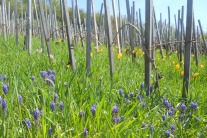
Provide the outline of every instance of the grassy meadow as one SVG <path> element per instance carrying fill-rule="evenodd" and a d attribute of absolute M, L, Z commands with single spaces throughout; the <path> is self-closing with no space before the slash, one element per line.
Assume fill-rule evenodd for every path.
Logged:
<path fill-rule="evenodd" d="M 144 53 L 137 47 L 135 51 L 136 55 L 135 63 L 132 63 L 131 56 L 124 47 L 123 54 L 118 56 L 117 48 L 114 45 L 114 50 L 115 72 L 113 80 L 110 79 L 108 52 L 105 45 L 101 45 L 98 53 L 94 48 L 92 43 L 91 64 L 91 74 L 87 78 L 85 66 L 86 62 L 85 56 L 86 52 L 79 43 L 75 46 L 76 70 L 74 73 L 68 64 L 68 55 L 66 42 L 56 44 L 56 40 L 51 42 L 51 47 L 54 58 L 53 62 L 49 62 L 47 55 L 46 48 L 44 53 L 39 53 L 35 50 L 41 48 L 40 39 L 34 37 L 32 42 L 33 50 L 32 54 L 29 56 L 27 51 L 23 51 L 23 38 L 20 38 L 18 47 L 15 46 L 15 38 L 11 36 L 7 42 L 0 36 L 0 83 L 1 87 L 0 94 L 0 137 L 25 137 L 72 137 L 76 138 L 83 137 L 99 137 L 116 138 L 128 137 L 132 138 L 159 137 L 183 137 L 190 138 L 198 137 L 203 138 L 207 136 L 207 61 L 205 56 L 200 55 L 200 64 L 197 68 L 192 54 L 190 89 L 187 100 L 182 100 L 183 64 L 179 62 L 176 51 L 162 59 L 157 49 L 156 52 L 156 65 L 162 77 L 159 82 L 160 86 L 159 89 L 155 89 L 156 75 L 154 69 L 152 76 L 152 87 L 148 90 L 143 89 L 144 75 Z"/>

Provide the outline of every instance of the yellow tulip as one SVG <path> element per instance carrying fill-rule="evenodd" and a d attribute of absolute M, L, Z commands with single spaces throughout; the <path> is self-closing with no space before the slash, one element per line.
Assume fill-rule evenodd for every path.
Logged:
<path fill-rule="evenodd" d="M 184 75 L 184 71 L 183 70 L 180 74 L 182 77 Z"/>
<path fill-rule="evenodd" d="M 122 57 L 122 53 L 119 53 L 118 56 L 119 61 Z"/>
<path fill-rule="evenodd" d="M 200 74 L 198 73 L 194 73 L 192 77 L 195 78 Z"/>
<path fill-rule="evenodd" d="M 178 70 L 180 67 L 178 63 L 175 67 L 175 70 Z"/>

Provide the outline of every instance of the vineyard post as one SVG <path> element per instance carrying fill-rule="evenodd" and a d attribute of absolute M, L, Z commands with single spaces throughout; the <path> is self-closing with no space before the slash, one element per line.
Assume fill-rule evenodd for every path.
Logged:
<path fill-rule="evenodd" d="M 183 23 L 184 17 L 184 6 L 182 6 L 181 15 L 181 23 L 180 21 L 181 25 L 181 29 L 180 40 L 181 41 L 185 40 L 183 39 L 184 37 L 184 21 Z M 183 65 L 181 63 L 183 59 L 183 42 L 181 42 L 179 46 L 180 48 L 180 57 L 179 55 L 180 59 L 180 65 Z"/>
<path fill-rule="evenodd" d="M 118 27 L 117 18 L 116 11 L 116 7 L 115 0 L 112 0 L 113 10 L 114 17 L 115 25 L 115 30 L 117 34 L 118 32 L 118 35 L 116 35 L 116 39 L 118 48 L 118 52 L 120 55 L 121 51 L 121 50 L 119 38 Z"/>
<path fill-rule="evenodd" d="M 108 0 L 104 0 L 105 12 L 106 20 L 106 24 L 107 28 L 106 26 L 106 31 L 108 39 L 108 51 L 110 70 L 110 74 L 111 80 L 113 79 L 114 69 L 114 58 L 113 51 L 112 40 L 113 42 L 112 33 L 111 19 L 110 12 L 108 2 Z"/>
<path fill-rule="evenodd" d="M 48 58 L 50 59 L 51 51 L 50 47 L 50 43 L 48 35 L 48 29 L 47 31 L 48 28 L 46 26 L 46 22 L 44 13 L 43 8 L 41 1 L 42 0 L 38 0 L 39 10 L 40 15 L 40 19 L 42 26 L 45 40 L 48 54 Z"/>
<path fill-rule="evenodd" d="M 187 3 L 187 12 L 186 29 L 186 37 L 185 46 L 184 63 L 184 74 L 183 87 L 182 98 L 187 98 L 187 96 L 189 92 L 190 75 L 191 61 L 191 54 L 192 38 L 192 33 L 193 17 L 193 0 L 188 0 Z"/>
<path fill-rule="evenodd" d="M 10 12 L 10 0 L 8 3 L 8 27 L 7 31 L 8 29 L 8 34 L 10 34 L 11 27 L 11 23 L 10 19 L 11 21 Z"/>
<path fill-rule="evenodd" d="M 122 24 L 122 21 L 120 9 L 120 0 L 118 0 L 118 4 L 119 18 L 119 26 L 118 24 L 119 27 L 117 28 L 121 28 Z M 120 30 L 119 37 L 120 45 L 120 49 L 123 50 L 122 47 L 123 47 L 122 44 L 122 32 L 124 31 Z"/>
<path fill-rule="evenodd" d="M 178 18 L 177 23 L 178 21 L 177 31 L 177 35 L 176 33 L 177 39 L 178 41 L 182 41 L 180 39 L 180 21 L 181 23 L 180 16 L 180 10 L 178 10 Z M 180 59 L 179 55 L 180 57 L 179 50 L 180 43 L 177 44 L 177 49 L 176 49 L 178 53 L 177 52 L 178 58 L 179 59 Z"/>
<path fill-rule="evenodd" d="M 207 54 L 207 48 L 205 38 L 204 36 L 202 27 L 201 22 L 202 21 L 198 20 L 199 25 L 201 34 L 203 40 L 204 48 L 204 49 Z"/>
<path fill-rule="evenodd" d="M 139 17 L 140 25 L 139 23 L 140 27 L 141 35 L 141 40 L 140 38 L 141 42 L 139 43 L 141 43 L 141 47 L 144 47 L 143 42 L 144 40 L 143 39 L 144 33 L 142 23 L 141 13 L 141 9 L 139 9 Z"/>
<path fill-rule="evenodd" d="M 18 26 L 17 15 L 18 17 L 17 12 L 17 5 L 18 1 L 17 0 L 13 1 L 15 2 L 14 8 L 14 12 L 15 16 L 14 14 L 15 20 L 15 26 L 16 40 L 16 46 L 18 46 Z"/>
<path fill-rule="evenodd" d="M 170 44 L 167 44 L 166 54 L 168 55 L 169 51 L 171 47 L 171 43 L 170 45 L 171 39 L 171 30 L 170 17 L 170 8 L 168 5 L 168 29 L 167 42 Z"/>
<path fill-rule="evenodd" d="M 159 32 L 157 22 L 156 19 L 155 9 L 154 12 L 154 22 L 156 31 L 157 39 L 159 44 L 160 52 L 162 59 L 164 58 L 162 50 L 162 42 L 160 38 L 160 30 Z M 154 8 L 153 7 L 153 9 L 154 9 Z"/>
<path fill-rule="evenodd" d="M 6 18 L 5 14 L 6 16 L 5 9 L 5 4 L 6 6 L 5 0 L 2 0 L 2 23 L 3 29 L 4 39 L 7 40 L 6 27 L 7 27 L 6 24 L 6 19 L 4 18 Z"/>
<path fill-rule="evenodd" d="M 99 49 L 98 38 L 97 31 L 98 33 L 97 28 L 96 15 L 95 7 L 94 0 L 92 0 L 92 4 L 93 16 L 93 22 L 94 28 L 95 42 L 95 47 L 98 52 Z"/>
<path fill-rule="evenodd" d="M 62 35 L 62 39 L 66 38 L 64 36 L 64 20 L 63 11 L 62 0 L 60 0 L 60 6 L 61 18 L 61 22 L 62 28 L 61 29 L 62 33 L 61 31 Z"/>
<path fill-rule="evenodd" d="M 76 0 L 76 7 L 77 17 L 78 29 L 79 27 L 81 41 L 82 49 L 84 46 L 83 36 L 82 32 L 81 19 L 78 5 L 78 0 Z"/>
<path fill-rule="evenodd" d="M 145 52 L 144 50 L 145 54 L 145 88 L 149 88 L 151 84 L 151 53 L 152 37 L 152 26 L 153 10 L 153 0 L 146 0 L 145 3 Z"/>
<path fill-rule="evenodd" d="M 193 42 L 193 46 L 195 51 L 194 50 L 195 54 L 194 52 L 196 63 L 197 68 L 199 65 L 199 59 L 198 46 L 196 41 L 194 44 Z M 194 10 L 193 13 L 193 39 L 196 40 L 197 40 L 196 32 L 195 21 Z"/>
<path fill-rule="evenodd" d="M 87 75 L 90 75 L 90 62 L 91 58 L 90 60 L 91 48 L 91 6 L 92 2 L 91 0 L 87 0 L 87 20 L 85 24 L 87 25 L 85 25 L 86 27 L 86 67 Z"/>
<path fill-rule="evenodd" d="M 76 70 L 75 61 L 74 48 L 74 44 L 72 42 L 72 38 L 70 32 L 70 19 L 67 6 L 67 0 L 63 0 L 64 18 L 65 17 L 66 32 L 67 36 L 68 48 L 69 56 L 68 63 L 72 68 L 74 72 Z"/>
<path fill-rule="evenodd" d="M 32 8 L 31 10 L 32 6 L 31 8 L 31 0 L 28 0 L 27 7 L 27 28 L 26 26 L 27 31 L 26 29 L 27 35 L 26 33 L 27 38 L 27 42 L 28 54 L 31 55 L 32 48 L 31 45 L 32 29 L 31 31 L 32 27 L 31 24 L 32 26 L 31 22 L 32 24 L 31 19 L 31 15 L 32 17 L 31 12 Z"/>

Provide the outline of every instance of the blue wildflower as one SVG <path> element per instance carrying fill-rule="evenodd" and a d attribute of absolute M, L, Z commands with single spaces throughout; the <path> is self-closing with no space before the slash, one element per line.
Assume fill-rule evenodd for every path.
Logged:
<path fill-rule="evenodd" d="M 35 80 L 35 76 L 31 76 L 31 80 L 34 81 Z"/>
<path fill-rule="evenodd" d="M 7 76 L 5 75 L 4 74 L 3 81 L 6 81 L 7 80 Z"/>
<path fill-rule="evenodd" d="M 96 112 L 96 105 L 94 103 L 91 108 L 91 111 L 94 116 L 95 116 Z"/>
<path fill-rule="evenodd" d="M 56 71 L 54 70 L 52 70 L 51 74 L 56 75 Z"/>
<path fill-rule="evenodd" d="M 168 111 L 168 115 L 170 116 L 174 116 L 175 114 L 175 110 L 176 109 L 172 108 Z"/>
<path fill-rule="evenodd" d="M 18 101 L 21 106 L 22 103 L 22 96 L 20 95 L 18 95 Z"/>
<path fill-rule="evenodd" d="M 61 100 L 59 107 L 62 112 L 64 108 L 64 104 Z"/>
<path fill-rule="evenodd" d="M 119 95 L 122 96 L 123 94 L 123 90 L 121 89 L 119 89 Z"/>
<path fill-rule="evenodd" d="M 39 118 L 39 110 L 38 109 L 34 109 L 33 114 L 35 120 L 38 120 Z"/>
<path fill-rule="evenodd" d="M 9 89 L 9 85 L 5 84 L 4 84 L 2 88 L 5 95 L 8 93 Z"/>
<path fill-rule="evenodd" d="M 142 128 L 145 128 L 146 127 L 146 123 L 142 122 Z"/>
<path fill-rule="evenodd" d="M 6 99 L 3 99 L 2 104 L 2 108 L 3 112 L 7 110 L 7 104 Z"/>
<path fill-rule="evenodd" d="M 119 110 L 119 109 L 115 104 L 112 109 L 112 114 L 117 114 Z"/>
<path fill-rule="evenodd" d="M 199 116 L 198 118 L 197 116 L 195 119 L 196 122 L 199 122 L 200 120 Z"/>
<path fill-rule="evenodd" d="M 52 136 L 53 132 L 52 128 L 49 128 L 49 132 L 48 130 L 49 136 Z"/>
<path fill-rule="evenodd" d="M 2 75 L 0 73 L 0 82 L 2 79 Z"/>
<path fill-rule="evenodd" d="M 2 104 L 2 97 L 0 95 L 0 104 Z"/>
<path fill-rule="evenodd" d="M 88 135 L 88 130 L 86 129 L 83 130 L 83 135 L 86 136 Z"/>
<path fill-rule="evenodd" d="M 166 120 L 166 115 L 163 114 L 162 117 L 163 121 Z"/>
<path fill-rule="evenodd" d="M 190 106 L 193 110 L 195 110 L 199 107 L 198 106 L 197 102 L 192 102 L 191 101 Z"/>
<path fill-rule="evenodd" d="M 27 130 L 29 130 L 31 127 L 32 126 L 31 123 L 28 118 L 24 118 L 26 119 L 24 120 L 26 125 Z"/>
<path fill-rule="evenodd" d="M 113 122 L 117 124 L 118 123 L 121 121 L 121 117 L 119 116 L 115 116 L 117 117 L 113 117 Z"/>
<path fill-rule="evenodd" d="M 47 73 L 49 75 L 53 74 L 52 73 L 52 70 L 48 70 Z"/>
<path fill-rule="evenodd" d="M 141 83 L 140 88 L 142 91 L 144 88 L 144 83 Z"/>
<path fill-rule="evenodd" d="M 170 127 L 172 131 L 175 131 L 176 129 L 175 125 L 173 124 L 171 124 Z"/>
<path fill-rule="evenodd" d="M 80 111 L 79 114 L 79 116 L 80 118 L 85 116 L 85 112 L 84 111 Z"/>
<path fill-rule="evenodd" d="M 54 101 L 53 100 L 50 104 L 50 107 L 52 111 L 54 111 L 56 107 L 56 105 Z"/>
<path fill-rule="evenodd" d="M 164 100 L 162 100 L 165 107 L 165 108 L 169 109 L 171 106 L 170 102 L 165 98 L 162 99 Z"/>
<path fill-rule="evenodd" d="M 179 110 L 182 112 L 185 112 L 186 108 L 187 108 L 185 104 L 183 103 L 179 106 Z"/>
<path fill-rule="evenodd" d="M 154 131 L 155 129 L 153 125 L 151 125 L 150 128 L 151 131 Z"/>
<path fill-rule="evenodd" d="M 40 71 L 41 76 L 44 80 L 47 76 L 47 72 L 45 71 Z"/>
<path fill-rule="evenodd" d="M 133 96 L 133 93 L 130 93 L 130 97 L 133 98 L 134 94 Z"/>
<path fill-rule="evenodd" d="M 54 101 L 56 104 L 58 97 L 58 95 L 55 91 L 54 93 Z"/>
<path fill-rule="evenodd" d="M 153 86 L 150 86 L 149 89 L 149 90 L 151 94 L 153 90 Z"/>
<path fill-rule="evenodd" d="M 142 100 L 142 99 L 140 95 L 139 94 L 137 98 L 141 104 Z"/>
<path fill-rule="evenodd" d="M 169 138 L 171 133 L 169 130 L 166 130 L 165 133 L 166 137 Z"/>

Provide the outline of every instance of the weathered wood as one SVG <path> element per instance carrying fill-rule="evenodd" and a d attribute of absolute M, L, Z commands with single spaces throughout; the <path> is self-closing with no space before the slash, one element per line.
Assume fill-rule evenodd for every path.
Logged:
<path fill-rule="evenodd" d="M 5 0 L 2 0 L 2 23 L 3 29 L 4 39 L 7 40 L 7 39 L 6 26 L 7 28 L 6 24 L 5 13 L 6 15 L 5 10 Z"/>
<path fill-rule="evenodd" d="M 15 29 L 16 37 L 16 46 L 18 46 L 18 26 L 17 15 L 18 17 L 17 12 L 17 2 L 18 4 L 17 0 L 13 1 L 15 2 L 14 9 L 15 25 Z"/>
<path fill-rule="evenodd" d="M 139 19 L 140 23 L 139 26 L 140 24 L 141 37 L 141 44 L 142 48 L 144 45 L 142 44 L 144 40 L 143 39 L 144 33 L 142 23 L 141 13 L 141 9 L 139 9 Z"/>
<path fill-rule="evenodd" d="M 118 48 L 118 52 L 120 55 L 121 51 L 121 50 L 119 38 L 118 25 L 117 21 L 116 8 L 115 0 L 112 0 L 113 11 L 115 24 L 115 30 L 117 34 L 118 32 L 118 35 L 116 35 L 116 40 Z"/>
<path fill-rule="evenodd" d="M 86 27 L 87 25 L 86 32 L 86 67 L 87 75 L 90 75 L 90 66 L 91 58 L 90 60 L 91 48 L 91 6 L 92 2 L 91 0 L 87 0 L 87 16 Z"/>
<path fill-rule="evenodd" d="M 195 43 L 193 43 L 193 47 L 195 51 L 194 52 L 196 64 L 197 67 L 199 67 L 199 58 L 198 47 L 197 42 Z M 195 22 L 194 9 L 193 11 L 193 39 L 196 40 L 197 38 L 196 33 L 196 29 Z"/>
<path fill-rule="evenodd" d="M 64 36 L 64 20 L 63 11 L 62 0 L 60 0 L 60 7 L 61 11 L 60 9 L 61 15 L 61 21 L 62 29 L 61 27 L 62 39 L 66 38 Z"/>
<path fill-rule="evenodd" d="M 188 0 L 187 3 L 187 13 L 186 30 L 186 39 L 185 46 L 184 63 L 184 72 L 183 89 L 182 96 L 183 98 L 187 98 L 187 96 L 189 92 L 190 75 L 191 61 L 191 54 L 192 38 L 192 34 L 193 18 L 193 0 Z"/>
<path fill-rule="evenodd" d="M 103 34 L 102 30 L 103 26 L 102 28 L 103 18 L 103 16 L 102 18 L 103 14 L 103 4 L 102 2 L 101 7 L 100 14 L 98 26 L 99 32 L 98 36 L 98 40 L 101 41 L 100 38 L 101 40 L 101 32 Z"/>
<path fill-rule="evenodd" d="M 111 79 L 113 79 L 113 75 L 115 70 L 114 69 L 114 57 L 113 53 L 112 40 L 113 42 L 112 33 L 111 20 L 109 7 L 108 2 L 108 0 L 104 0 L 105 11 L 106 21 L 107 25 L 106 23 L 107 28 L 106 26 L 107 31 L 106 29 L 108 40 L 108 49 L 109 59 L 110 71 L 110 75 Z"/>
<path fill-rule="evenodd" d="M 84 43 L 82 31 L 81 20 L 79 9 L 78 4 L 78 0 L 76 0 L 76 7 L 77 17 L 78 29 L 79 27 L 81 41 L 82 49 L 84 47 Z"/>
<path fill-rule="evenodd" d="M 181 40 L 180 33 L 181 35 L 180 30 L 181 23 L 180 16 L 180 10 L 178 10 L 178 22 L 177 33 L 177 37 L 176 37 L 178 41 L 182 41 Z M 177 54 L 179 59 L 181 58 L 179 56 L 181 55 L 179 54 L 180 52 L 180 46 L 182 45 L 180 42 L 178 45 L 177 43 L 177 48 L 176 49 L 178 52 Z"/>
<path fill-rule="evenodd" d="M 184 17 L 184 6 L 182 6 L 181 13 L 181 23 L 180 21 L 181 26 L 181 30 L 180 41 L 183 41 L 184 39 L 184 21 L 183 23 Z M 180 64 L 183 60 L 183 43 L 180 43 L 180 47 L 179 45 L 180 49 L 180 57 L 179 55 L 180 59 Z M 180 65 L 182 65 L 181 63 Z"/>
<path fill-rule="evenodd" d="M 159 44 L 160 52 L 162 58 L 163 60 L 164 56 L 162 50 L 162 41 L 160 39 L 160 32 L 159 32 L 157 23 L 156 18 L 155 10 L 153 7 L 154 11 L 154 22 L 157 36 L 158 42 L 160 45 Z"/>
<path fill-rule="evenodd" d="M 75 61 L 74 48 L 74 44 L 72 42 L 72 37 L 70 33 L 70 19 L 67 6 L 67 0 L 63 0 L 64 18 L 65 17 L 66 32 L 67 36 L 68 47 L 69 55 L 69 59 L 68 63 L 72 68 L 74 72 L 76 70 Z"/>
<path fill-rule="evenodd" d="M 153 11 L 153 0 L 146 0 L 145 3 L 145 88 L 149 89 L 148 88 L 150 87 L 151 83 L 151 54 L 152 37 L 152 23 L 153 13 L 152 15 Z"/>
<path fill-rule="evenodd" d="M 48 54 L 48 57 L 50 60 L 51 61 L 50 57 L 51 55 L 50 43 L 48 35 L 48 30 L 47 30 L 45 17 L 42 4 L 41 1 L 42 0 L 38 0 L 39 10 L 41 22 L 43 30 L 45 40 Z"/>
<path fill-rule="evenodd" d="M 168 5 L 168 33 L 167 40 L 169 44 L 171 41 L 171 32 L 170 29 L 171 31 L 171 26 L 170 21 L 171 23 L 170 16 L 170 8 Z M 171 47 L 170 43 L 169 45 L 167 45 L 166 53 L 168 56 L 169 51 Z"/>
<path fill-rule="evenodd" d="M 204 36 L 202 27 L 201 22 L 199 19 L 198 22 L 200 29 L 201 34 L 203 41 L 204 49 L 207 55 L 207 48 L 205 38 Z"/>
<path fill-rule="evenodd" d="M 122 21 L 120 9 L 120 0 L 118 0 L 118 4 L 119 18 L 119 27 L 120 29 L 122 25 Z M 123 33 L 122 29 L 119 34 L 120 48 L 122 50 L 123 50 L 122 39 L 122 31 Z"/>
<path fill-rule="evenodd" d="M 49 19 L 50 26 L 49 27 L 50 33 L 52 36 L 52 40 L 54 40 L 54 32 L 53 34 L 54 30 L 54 24 L 53 15 L 53 11 L 52 0 L 49 0 L 49 13 L 50 21 Z"/>
<path fill-rule="evenodd" d="M 11 23 L 10 10 L 10 0 L 8 3 L 8 34 L 10 34 L 11 28 Z"/>
<path fill-rule="evenodd" d="M 27 29 L 26 33 L 27 31 L 26 37 L 27 35 L 27 42 L 28 54 L 31 55 L 32 49 L 31 41 L 32 37 L 32 31 L 31 28 L 32 30 L 31 22 L 32 24 L 31 19 L 32 18 L 31 15 L 32 17 L 31 11 L 32 13 L 32 9 L 31 4 L 32 6 L 31 2 L 32 4 L 31 0 L 28 0 L 27 7 L 27 13 L 28 11 L 27 16 Z"/>
<path fill-rule="evenodd" d="M 74 36 L 74 38 L 76 45 L 78 41 L 77 36 L 76 22 L 75 11 L 74 4 L 74 0 L 71 0 L 72 8 L 72 15 L 73 19 L 72 21 Z"/>
<path fill-rule="evenodd" d="M 96 15 L 95 9 L 94 0 L 92 0 L 92 4 L 93 16 L 94 32 L 95 38 L 95 47 L 98 52 L 99 49 L 98 38 L 97 31 L 98 33 L 97 28 Z"/>

